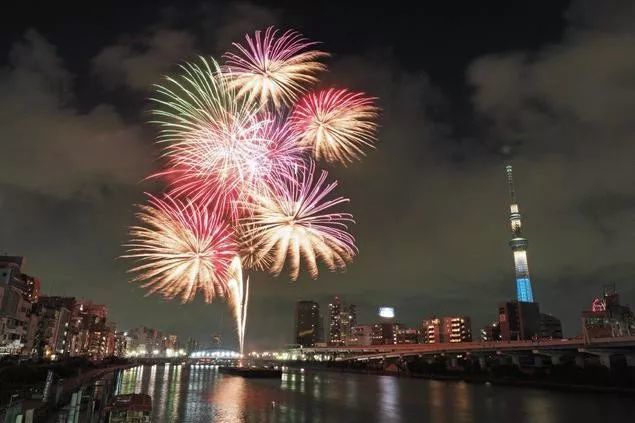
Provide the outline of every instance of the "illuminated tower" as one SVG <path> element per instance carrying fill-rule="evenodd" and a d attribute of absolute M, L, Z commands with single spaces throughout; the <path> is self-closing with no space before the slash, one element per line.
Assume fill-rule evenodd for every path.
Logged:
<path fill-rule="evenodd" d="M 517 300 L 523 302 L 534 302 L 528 267 L 527 254 L 528 240 L 522 236 L 521 217 L 516 199 L 512 173 L 512 165 L 507 165 L 506 170 L 507 180 L 509 187 L 511 203 L 510 206 L 510 221 L 513 238 L 510 240 L 509 244 L 512 250 L 514 257 L 516 281 L 517 293 Z"/>

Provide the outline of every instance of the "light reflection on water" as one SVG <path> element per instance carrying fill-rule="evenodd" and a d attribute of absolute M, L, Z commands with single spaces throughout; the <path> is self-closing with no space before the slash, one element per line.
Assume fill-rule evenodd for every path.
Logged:
<path fill-rule="evenodd" d="M 153 422 L 209 422 L 230 423 L 253 422 L 325 423 L 336 422 L 398 422 L 463 423 L 499 421 L 560 423 L 598 419 L 617 420 L 635 413 L 635 406 L 626 398 L 616 398 L 608 395 L 572 394 L 528 389 L 467 384 L 463 382 L 445 382 L 383 376 L 349 374 L 329 372 L 291 371 L 284 373 L 282 379 L 248 379 L 220 374 L 214 366 L 180 366 L 160 365 L 131 368 L 120 373 L 116 379 L 116 392 L 121 394 L 136 392 L 149 393 L 153 398 Z"/>

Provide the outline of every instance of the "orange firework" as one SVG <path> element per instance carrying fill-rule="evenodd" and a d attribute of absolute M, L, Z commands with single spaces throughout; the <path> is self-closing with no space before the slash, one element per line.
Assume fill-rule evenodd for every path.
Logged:
<path fill-rule="evenodd" d="M 138 273 L 134 281 L 145 281 L 143 286 L 150 288 L 148 294 L 158 292 L 168 299 L 180 297 L 183 302 L 191 301 L 197 291 L 201 291 L 206 302 L 211 302 L 215 295 L 225 296 L 227 289 L 227 280 L 230 263 L 237 254 L 237 246 L 230 226 L 203 207 L 198 206 L 191 202 L 185 203 L 167 196 L 162 199 L 150 196 L 149 205 L 139 206 L 140 210 L 136 215 L 144 226 L 133 226 L 130 231 L 131 237 L 126 257 L 135 259 L 140 263 L 129 271 Z"/>

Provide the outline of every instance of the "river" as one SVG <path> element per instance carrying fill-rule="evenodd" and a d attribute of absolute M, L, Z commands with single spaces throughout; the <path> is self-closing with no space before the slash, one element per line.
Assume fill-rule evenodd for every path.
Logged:
<path fill-rule="evenodd" d="M 431 423 L 506 422 L 518 423 L 531 422 L 547 423 L 615 421 L 620 422 L 635 421 L 635 402 L 630 398 L 606 394 L 589 394 L 558 392 L 535 389 L 486 385 L 385 376 L 315 371 L 288 370 L 281 379 L 248 379 L 220 374 L 213 366 L 195 366 L 191 367 L 162 365 L 136 367 L 117 373 L 115 380 L 117 393 L 147 393 L 153 397 L 153 422 L 214 422 L 225 423 L 258 422 L 328 423 L 335 422 L 427 422 Z"/>

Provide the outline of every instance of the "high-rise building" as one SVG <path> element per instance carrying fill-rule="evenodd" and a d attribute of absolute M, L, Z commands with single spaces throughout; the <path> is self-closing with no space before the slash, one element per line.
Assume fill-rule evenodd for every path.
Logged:
<path fill-rule="evenodd" d="M 299 301 L 296 303 L 295 318 L 295 342 L 303 347 L 312 347 L 319 340 L 318 335 L 320 328 L 320 315 L 319 304 L 313 301 Z"/>
<path fill-rule="evenodd" d="M 352 304 L 347 304 L 341 301 L 339 297 L 335 296 L 329 304 L 329 331 L 328 344 L 332 346 L 337 346 L 344 345 L 348 342 L 351 335 L 351 329 L 355 326 L 357 321 L 356 310 L 356 306 Z"/>
<path fill-rule="evenodd" d="M 510 214 L 509 218 L 511 227 L 512 239 L 508 242 L 513 253 L 515 269 L 517 300 L 523 302 L 534 302 L 532 287 L 528 267 L 527 254 L 528 240 L 522 236 L 522 231 L 521 216 L 516 198 L 512 172 L 512 165 L 507 165 L 506 170 L 507 180 L 509 188 L 511 204 L 510 205 Z"/>
<path fill-rule="evenodd" d="M 472 342 L 471 325 L 471 319 L 467 316 L 447 316 L 442 318 L 433 317 L 422 322 L 422 338 L 424 343 L 447 343 Z"/>
<path fill-rule="evenodd" d="M 352 329 L 357 323 L 357 319 L 356 306 L 352 304 L 345 304 L 342 310 L 340 319 L 341 329 L 341 333 L 340 337 L 344 345 L 347 345 L 350 341 Z"/>
<path fill-rule="evenodd" d="M 544 339 L 562 339 L 563 337 L 562 325 L 560 319 L 550 314 L 540 313 L 540 337 Z"/>
<path fill-rule="evenodd" d="M 499 305 L 499 319 L 501 339 L 505 341 L 512 340 L 530 340 L 540 337 L 540 315 L 538 303 L 533 302 L 515 301 L 510 301 Z"/>

